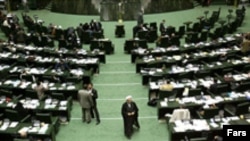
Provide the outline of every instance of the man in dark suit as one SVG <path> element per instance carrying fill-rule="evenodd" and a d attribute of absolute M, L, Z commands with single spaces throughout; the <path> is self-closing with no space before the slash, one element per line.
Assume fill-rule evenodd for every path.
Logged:
<path fill-rule="evenodd" d="M 97 90 L 93 88 L 93 84 L 91 83 L 89 83 L 87 87 L 87 89 L 90 93 L 92 97 L 93 103 L 93 107 L 91 109 L 91 116 L 94 117 L 95 115 L 96 119 L 96 124 L 97 126 L 100 122 L 100 120 L 99 111 L 98 110 L 96 101 L 98 97 L 98 91 Z"/>
<path fill-rule="evenodd" d="M 218 84 L 217 83 L 217 79 L 214 79 L 213 84 L 211 86 L 210 84 L 209 91 L 215 94 L 219 93 L 218 92 L 217 88 Z"/>
<path fill-rule="evenodd" d="M 65 60 L 61 59 L 60 58 L 59 62 L 56 63 L 55 68 L 56 71 L 60 70 L 61 71 L 66 71 L 64 70 L 70 71 L 70 69 L 67 62 Z"/>
<path fill-rule="evenodd" d="M 165 35 L 166 34 L 166 30 L 167 28 L 165 24 L 165 22 L 167 21 L 163 20 L 162 21 L 160 24 L 160 28 L 159 29 L 161 33 L 161 35 Z"/>
<path fill-rule="evenodd" d="M 139 25 L 144 24 L 143 11 L 144 10 L 140 10 L 138 13 L 137 18 L 137 25 Z"/>
<path fill-rule="evenodd" d="M 92 106 L 93 107 L 94 104 L 93 103 L 92 97 L 90 93 L 91 92 L 89 92 L 85 89 L 81 89 L 83 90 L 79 90 L 78 93 L 78 97 L 80 105 L 82 108 L 82 118 L 83 122 L 87 122 L 89 124 L 91 121 L 91 116 L 90 111 Z"/>
<path fill-rule="evenodd" d="M 124 102 L 122 106 L 121 113 L 123 118 L 124 126 L 124 130 L 125 136 L 129 139 L 130 139 L 133 132 L 133 125 L 135 125 L 139 130 L 140 126 L 138 120 L 138 112 L 139 110 L 136 104 L 132 99 L 132 96 L 127 96 L 126 98 L 126 102 Z"/>

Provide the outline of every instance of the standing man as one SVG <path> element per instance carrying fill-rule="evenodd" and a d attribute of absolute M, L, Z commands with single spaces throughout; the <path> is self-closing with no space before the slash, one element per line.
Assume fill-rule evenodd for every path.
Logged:
<path fill-rule="evenodd" d="M 80 105 L 82 108 L 82 120 L 83 122 L 87 122 L 89 124 L 91 121 L 91 115 L 90 110 L 91 112 L 91 107 L 93 106 L 93 102 L 91 94 L 85 89 L 81 89 L 83 90 L 79 90 L 78 93 L 78 97 Z"/>
<path fill-rule="evenodd" d="M 29 0 L 22 0 L 22 1 L 24 12 L 29 12 L 28 1 Z"/>
<path fill-rule="evenodd" d="M 123 118 L 124 126 L 124 130 L 125 136 L 129 139 L 130 139 L 133 132 L 133 125 L 135 125 L 139 130 L 140 126 L 138 120 L 138 112 L 139 110 L 136 104 L 132 99 L 132 95 L 131 97 L 130 95 L 126 97 L 126 102 L 124 102 L 122 106 L 121 113 Z"/>
<path fill-rule="evenodd" d="M 94 117 L 95 115 L 96 119 L 96 125 L 100 124 L 100 118 L 98 110 L 96 101 L 98 97 L 98 93 L 96 89 L 93 88 L 93 83 L 90 82 L 87 87 L 87 89 L 90 93 L 92 97 L 93 103 L 93 107 L 91 109 L 91 116 Z"/>
<path fill-rule="evenodd" d="M 143 15 L 144 11 L 143 13 L 143 9 L 142 9 L 138 12 L 137 19 L 137 24 L 138 26 L 144 24 L 144 20 Z"/>
<path fill-rule="evenodd" d="M 44 85 L 41 81 L 37 81 L 36 83 L 36 87 L 35 85 L 34 89 L 37 93 L 37 96 L 39 100 L 44 100 L 46 98 L 45 93 L 46 90 L 48 90 L 48 87 Z"/>
<path fill-rule="evenodd" d="M 160 24 L 160 28 L 159 29 L 161 33 L 161 35 L 165 35 L 166 33 L 167 28 L 165 24 L 165 22 L 167 21 L 163 20 L 162 21 Z"/>

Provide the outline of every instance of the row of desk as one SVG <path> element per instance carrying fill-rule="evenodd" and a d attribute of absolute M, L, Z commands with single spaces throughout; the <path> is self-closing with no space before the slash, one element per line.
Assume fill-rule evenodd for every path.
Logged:
<path fill-rule="evenodd" d="M 66 82 L 62 83 L 58 82 L 51 82 L 46 80 L 44 83 L 48 90 L 45 92 L 48 96 L 49 95 L 52 93 L 62 93 L 66 98 L 68 97 L 72 97 L 73 99 L 77 99 L 77 94 L 79 89 L 83 87 L 82 86 L 81 80 L 79 83 L 71 82 Z M 16 95 L 25 94 L 27 90 L 34 91 L 33 89 L 36 85 L 35 82 L 31 81 L 25 81 L 18 79 L 7 79 L 0 82 L 0 89 L 12 91 L 12 95 Z"/>
<path fill-rule="evenodd" d="M 200 71 L 209 71 L 212 73 L 216 72 L 220 72 L 222 70 L 227 68 L 231 68 L 236 70 L 240 70 L 244 68 L 243 67 L 249 63 L 249 61 L 247 57 L 243 57 L 240 59 L 231 59 L 224 62 L 217 62 L 219 61 L 214 62 L 210 62 L 205 64 L 203 63 L 190 65 L 190 64 L 187 65 L 182 67 L 178 66 L 172 66 L 171 68 L 161 69 L 160 68 L 158 69 L 154 68 L 144 69 L 141 70 L 142 78 L 142 84 L 144 85 L 148 85 L 151 79 L 156 80 L 162 78 L 171 78 L 175 79 L 186 78 L 191 78 Z"/>
<path fill-rule="evenodd" d="M 205 43 L 201 43 L 197 45 L 189 45 L 182 47 L 172 46 L 167 48 L 157 47 L 153 49 L 147 49 L 141 48 L 133 49 L 131 53 L 131 63 L 136 63 L 141 62 L 141 59 L 144 59 L 143 60 L 147 58 L 147 56 L 152 56 L 152 58 L 160 57 L 165 56 L 178 56 L 182 57 L 179 59 L 186 59 L 191 58 L 191 57 L 194 52 L 195 57 L 194 55 L 195 58 L 202 57 L 210 57 L 214 55 L 219 55 L 223 53 L 238 53 L 240 50 L 241 49 L 237 46 L 232 46 L 228 47 L 223 43 L 209 43 L 203 44 Z M 207 53 L 212 50 L 211 54 Z"/>
<path fill-rule="evenodd" d="M 226 87 L 217 88 L 217 93 L 209 92 L 214 94 L 215 95 L 219 95 L 224 92 L 229 90 L 234 89 L 238 91 L 242 91 L 246 90 L 250 83 L 249 84 L 250 78 L 250 74 L 248 73 L 243 73 L 237 72 L 239 73 L 234 72 L 236 73 L 228 74 L 221 74 L 225 76 L 218 75 L 220 74 L 215 74 L 215 76 L 207 74 L 201 77 L 197 77 L 193 79 L 189 78 L 183 78 L 178 80 L 174 80 L 169 83 L 173 86 L 173 92 L 175 95 L 175 97 L 183 97 L 189 94 L 189 92 L 192 93 L 191 91 L 194 90 L 194 94 L 192 95 L 198 95 L 195 93 L 199 92 L 198 96 L 199 95 L 208 93 L 207 91 L 211 88 L 209 87 L 214 84 L 214 83 L 216 79 L 217 86 L 224 86 Z M 150 101 L 150 95 L 153 93 L 157 94 L 160 90 L 160 86 L 165 84 L 167 80 L 163 79 L 158 79 L 160 80 L 151 81 L 149 84 L 149 88 L 148 97 Z M 188 88 L 188 90 L 185 95 L 185 88 Z"/>
<path fill-rule="evenodd" d="M 223 107 L 226 104 L 234 104 L 249 101 L 250 95 L 249 91 L 246 91 L 241 93 L 237 92 L 230 92 L 226 93 L 223 95 L 211 96 L 213 95 L 205 95 L 201 97 L 189 97 L 170 99 L 166 99 L 159 101 L 158 102 L 157 107 L 158 119 L 164 119 L 166 114 L 170 114 L 172 113 L 174 109 L 178 109 L 181 105 L 185 105 L 185 107 L 189 109 L 191 113 L 194 113 L 194 111 L 207 104 L 208 105 L 215 104 L 219 106 L 219 107 Z"/>
<path fill-rule="evenodd" d="M 61 100 L 53 99 L 49 98 L 43 101 L 39 101 L 38 99 L 28 99 L 30 98 L 22 99 L 7 99 L 7 97 L 1 95 L 0 100 L 0 113 L 1 113 L 5 113 L 6 109 L 10 109 L 17 108 L 14 106 L 17 106 L 17 102 L 23 103 L 22 104 L 27 114 L 27 117 L 25 121 L 14 121 L 15 117 L 11 117 L 8 120 L 8 116 L 21 116 L 20 112 L 18 115 L 14 114 L 3 116 L 1 114 L 0 129 L 0 137 L 6 141 L 10 141 L 14 138 L 27 138 L 36 140 L 37 139 L 41 139 L 43 140 L 48 139 L 52 141 L 56 141 L 55 135 L 56 135 L 59 130 L 60 123 L 58 122 L 62 121 L 67 122 L 71 121 L 70 120 L 71 114 L 70 114 L 72 107 L 72 100 L 73 99 L 69 98 L 65 100 Z M 51 123 L 47 123 L 44 121 L 40 121 L 36 118 L 36 114 L 38 114 L 39 113 L 50 113 L 52 117 L 51 118 L 59 119 L 60 121 L 57 121 Z M 43 119 L 46 120 L 50 120 L 47 118 Z"/>
<path fill-rule="evenodd" d="M 226 125 L 248 125 L 249 127 L 250 121 L 249 119 L 247 119 L 241 118 L 237 116 L 233 117 L 222 118 L 212 119 L 195 119 L 184 121 L 179 120 L 173 123 L 171 123 L 167 124 L 167 128 L 169 129 L 170 133 L 170 140 L 173 141 L 177 141 L 184 140 L 186 136 L 188 138 L 193 138 L 204 137 L 208 140 L 214 140 L 214 137 L 217 136 L 223 137 L 223 126 Z"/>
<path fill-rule="evenodd" d="M 11 121 L 9 122 L 1 121 L 0 128 L 0 135 L 1 139 L 4 139 L 4 141 L 10 141 L 14 139 L 12 138 L 30 138 L 37 139 L 35 138 L 47 139 L 51 139 L 52 141 L 56 141 L 55 134 L 53 130 L 54 127 L 50 124 L 45 124 L 41 126 L 35 126 L 31 123 L 27 123 L 11 122 Z"/>
<path fill-rule="evenodd" d="M 65 119 L 67 120 L 65 121 L 70 121 L 71 116 L 72 104 L 72 98 L 68 98 L 64 100 L 60 100 L 49 98 L 43 101 L 36 99 L 29 99 L 29 98 L 17 100 L 15 99 L 9 100 L 11 101 L 6 101 L 5 97 L 1 97 L 0 102 L 0 109 L 1 113 L 3 113 L 5 109 L 11 109 L 16 106 L 17 102 L 21 102 L 23 105 L 23 106 L 28 112 L 32 116 L 34 116 L 35 113 L 51 113 L 53 117 L 54 116 L 61 117 Z"/>
<path fill-rule="evenodd" d="M 1 91 L 0 104 L 0 113 L 5 113 L 5 109 L 13 109 L 18 102 L 21 102 L 23 106 L 32 118 L 38 113 L 51 113 L 51 116 L 57 117 L 64 122 L 69 122 L 71 117 L 72 99 L 77 99 L 78 90 L 82 87 L 83 82 L 87 83 L 90 82 L 94 73 L 99 73 L 99 63 L 106 63 L 105 57 L 105 53 L 97 50 L 91 52 L 80 49 L 78 50 L 71 50 L 63 49 L 57 50 L 50 48 L 42 48 L 29 46 L 17 45 L 2 43 L 1 46 L 1 54 L 0 52 L 1 60 L 0 68 L 1 76 L 0 87 Z M 35 124 L 31 117 L 31 120 L 27 123 L 10 121 L 3 119 L 0 123 L 0 138 L 8 140 L 12 140 L 15 138 L 51 139 L 52 141 L 56 141 L 56 139 L 55 126 L 49 123 Z M 45 93 L 48 97 L 44 100 L 40 100 L 27 97 L 28 93 L 32 91 L 36 94 L 34 90 L 36 79 L 42 80 L 48 89 Z M 59 59 L 66 57 L 70 70 L 64 71 L 55 68 L 55 66 L 59 61 Z M 56 99 L 52 97 L 53 92 L 62 94 L 65 98 L 64 100 L 60 99 Z M 6 97 L 6 95 L 1 95 L 4 91 L 10 92 L 10 97 Z M 14 97 L 19 95 L 23 97 Z"/>

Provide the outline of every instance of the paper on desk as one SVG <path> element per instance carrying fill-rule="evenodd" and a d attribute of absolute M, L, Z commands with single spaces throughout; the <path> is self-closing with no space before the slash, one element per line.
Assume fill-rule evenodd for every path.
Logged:
<path fill-rule="evenodd" d="M 167 107 L 167 102 L 163 101 L 161 101 L 160 104 L 162 107 Z"/>
<path fill-rule="evenodd" d="M 56 107 L 56 105 L 52 105 L 54 104 L 50 105 L 45 105 L 45 107 L 43 108 L 48 109 L 52 109 Z"/>
<path fill-rule="evenodd" d="M 48 89 L 52 90 L 57 90 L 57 88 L 55 87 L 52 87 Z"/>
<path fill-rule="evenodd" d="M 45 124 L 43 127 L 42 126 L 38 132 L 39 134 L 43 134 L 46 133 L 46 132 L 48 128 L 48 124 Z"/>
<path fill-rule="evenodd" d="M 10 122 L 12 123 L 8 126 L 11 128 L 13 128 L 17 126 L 19 122 Z"/>
<path fill-rule="evenodd" d="M 213 126 L 211 127 L 215 128 L 219 127 L 219 125 L 213 122 L 209 124 L 211 125 L 209 126 Z"/>
<path fill-rule="evenodd" d="M 67 90 L 71 90 L 75 89 L 75 86 L 69 86 L 68 85 Z"/>
<path fill-rule="evenodd" d="M 12 107 L 14 103 L 13 102 L 9 102 L 7 105 L 7 107 Z"/>
<path fill-rule="evenodd" d="M 185 128 L 184 128 L 181 126 L 177 127 L 174 127 L 175 132 L 185 132 L 186 131 Z"/>
<path fill-rule="evenodd" d="M 59 110 L 66 110 L 68 108 L 66 107 L 62 106 L 64 107 L 59 107 Z"/>
<path fill-rule="evenodd" d="M 19 133 L 23 133 L 28 131 L 29 129 L 29 127 L 25 127 L 21 128 L 18 132 Z"/>
<path fill-rule="evenodd" d="M 229 117 L 229 119 L 233 120 L 237 120 L 241 119 L 237 116 L 232 116 L 234 117 Z"/>
<path fill-rule="evenodd" d="M 40 127 L 33 127 L 27 131 L 30 133 L 31 133 L 34 132 L 32 133 L 38 132 L 39 128 Z"/>
<path fill-rule="evenodd" d="M 159 85 L 158 85 L 154 82 L 150 82 L 150 89 L 159 89 Z"/>
<path fill-rule="evenodd" d="M 6 130 L 8 128 L 8 124 L 3 124 L 0 129 L 2 131 Z"/>
<path fill-rule="evenodd" d="M 250 119 L 245 120 L 250 123 Z"/>
<path fill-rule="evenodd" d="M 55 83 L 49 83 L 49 87 L 51 87 L 55 85 Z"/>
<path fill-rule="evenodd" d="M 60 105 L 62 106 L 66 106 L 67 105 L 67 101 L 65 99 L 64 101 L 60 101 Z"/>

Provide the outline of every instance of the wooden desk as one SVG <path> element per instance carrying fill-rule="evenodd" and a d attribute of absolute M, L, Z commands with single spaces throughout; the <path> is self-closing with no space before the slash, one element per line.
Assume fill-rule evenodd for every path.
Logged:
<path fill-rule="evenodd" d="M 56 141 L 55 133 L 54 132 L 53 127 L 54 129 L 53 125 L 50 124 L 44 125 L 47 126 L 47 130 L 44 131 L 46 132 L 37 132 L 43 127 L 37 127 L 38 131 L 31 132 L 32 127 L 34 127 L 32 123 L 19 123 L 14 127 L 7 126 L 6 130 L 1 130 L 0 133 L 0 137 L 1 139 L 12 140 L 13 138 L 29 138 L 29 137 L 45 139 L 45 138 L 49 138 L 53 141 Z M 29 130 L 25 133 L 27 133 L 27 136 L 25 137 L 21 137 L 19 133 L 18 132 L 22 129 L 23 129 L 26 128 Z M 3 125 L 2 123 L 1 127 Z"/>
<path fill-rule="evenodd" d="M 234 125 L 249 125 L 250 123 L 245 119 L 241 119 L 238 117 L 228 117 L 228 118 L 205 120 L 193 119 L 189 121 L 179 121 L 175 123 L 171 123 L 167 124 L 167 128 L 169 129 L 170 136 L 170 140 L 173 141 L 180 141 L 180 140 L 185 138 L 185 136 L 189 138 L 204 137 L 209 139 L 207 140 L 213 140 L 214 136 L 217 135 L 223 137 L 223 127 L 222 129 L 223 124 Z M 186 128 L 188 125 L 196 127 L 197 129 L 200 128 L 197 124 L 202 124 L 203 129 L 197 130 L 191 129 L 179 131 L 177 131 L 178 128 L 177 123 L 179 124 L 183 124 Z M 205 125 L 206 129 L 204 127 Z M 184 128 L 183 126 L 182 130 Z"/>

